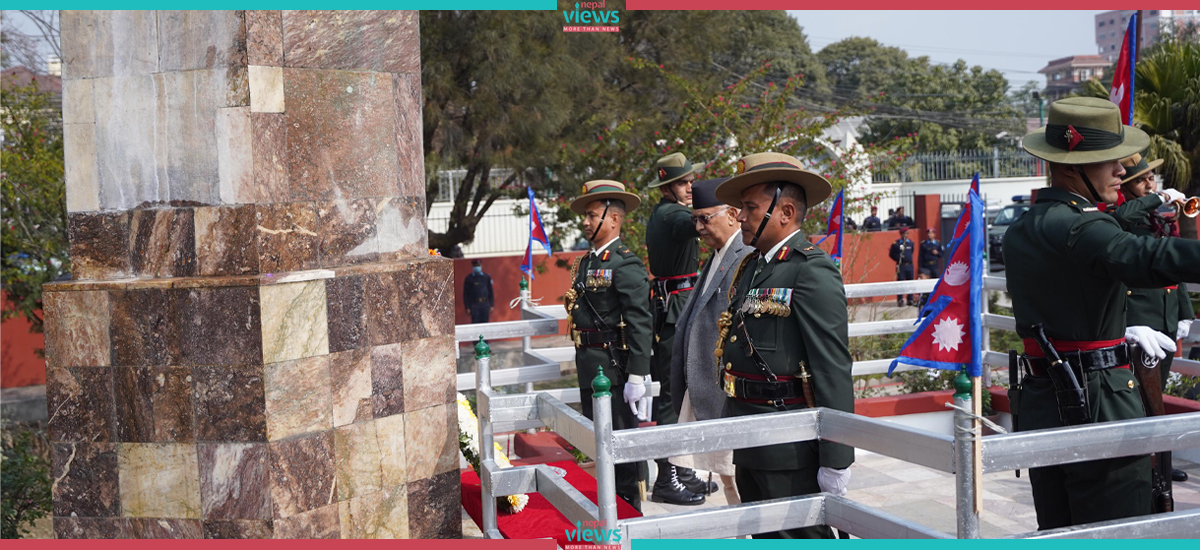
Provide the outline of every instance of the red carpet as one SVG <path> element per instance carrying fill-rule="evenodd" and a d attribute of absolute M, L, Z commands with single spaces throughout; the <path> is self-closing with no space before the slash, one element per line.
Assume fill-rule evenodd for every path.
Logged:
<path fill-rule="evenodd" d="M 529 502 L 522 512 L 515 514 L 498 513 L 498 528 L 503 536 L 510 539 L 522 539 L 555 538 L 560 548 L 568 545 L 567 532 L 576 528 L 540 494 L 529 493 Z M 481 506 L 481 488 L 479 478 L 475 472 L 469 469 L 461 471 L 462 505 L 477 525 L 482 525 Z M 564 479 L 595 503 L 597 498 L 596 480 L 571 460 L 547 464 L 567 471 Z M 618 519 L 641 517 L 640 513 L 622 499 L 617 498 Z M 569 544 L 580 544 L 572 540 Z"/>

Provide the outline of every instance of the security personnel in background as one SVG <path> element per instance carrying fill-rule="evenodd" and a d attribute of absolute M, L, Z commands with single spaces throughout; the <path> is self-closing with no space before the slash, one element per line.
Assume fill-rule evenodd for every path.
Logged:
<path fill-rule="evenodd" d="M 877 205 L 870 208 L 870 215 L 864 219 L 862 226 L 864 231 L 873 232 L 880 231 L 882 228 L 881 220 L 877 215 L 878 209 Z"/>
<path fill-rule="evenodd" d="M 1129 362 L 1128 339 L 1149 354 L 1165 351 L 1154 336 L 1126 330 L 1127 288 L 1157 288 L 1200 280 L 1200 242 L 1175 238 L 1157 239 L 1125 232 L 1113 217 L 1097 210 L 1097 203 L 1114 203 L 1126 170 L 1118 161 L 1146 148 L 1150 139 L 1141 129 L 1122 125 L 1119 107 L 1106 100 L 1094 98 L 1068 98 L 1051 103 L 1047 125 L 1028 134 L 1021 144 L 1031 154 L 1048 162 L 1052 187 L 1039 190 L 1034 206 L 1008 228 L 1002 243 L 1017 332 L 1025 339 L 1025 354 L 1020 362 L 1026 373 L 1013 395 L 1020 431 L 1140 418 L 1146 415 Z M 1034 468 L 1029 471 L 1040 530 L 1148 514 L 1152 512 L 1149 457 L 1142 455 Z M 1073 386 L 1062 373 L 1070 369 L 1079 380 Z M 1056 353 L 1066 362 L 1047 361 Z"/>
<path fill-rule="evenodd" d="M 1162 158 L 1148 163 L 1139 153 L 1120 161 L 1127 173 L 1122 182 L 1122 197 L 1126 200 L 1112 214 L 1127 231 L 1139 236 L 1162 238 L 1178 235 L 1177 225 L 1166 219 L 1156 211 L 1164 199 L 1156 194 L 1157 186 L 1154 169 L 1163 163 Z M 1173 341 L 1187 337 L 1195 315 L 1187 291 L 1181 292 L 1177 284 L 1164 288 L 1132 288 L 1127 291 L 1126 322 L 1129 331 L 1136 327 L 1157 331 Z M 1173 359 L 1173 353 L 1165 353 L 1159 363 L 1162 391 L 1165 389 Z M 1164 189 L 1168 202 L 1183 200 L 1184 196 L 1176 190 Z M 1186 472 L 1174 468 L 1172 472 L 1172 481 L 1182 482 L 1188 479 Z"/>
<path fill-rule="evenodd" d="M 920 264 L 919 271 L 925 274 L 930 278 L 936 278 L 940 276 L 942 267 L 941 265 L 943 249 L 942 244 L 938 241 L 936 231 L 933 227 L 926 228 L 925 237 L 920 244 L 919 262 Z"/>
<path fill-rule="evenodd" d="M 911 217 L 905 215 L 903 206 L 896 208 L 887 221 L 887 230 L 895 230 L 904 227 L 912 227 L 916 224 Z"/>
<path fill-rule="evenodd" d="M 613 430 L 637 428 L 636 404 L 645 394 L 644 377 L 648 374 L 652 334 L 648 278 L 643 262 L 620 240 L 620 231 L 627 214 L 640 206 L 638 195 L 626 192 L 623 184 L 605 179 L 585 183 L 583 194 L 571 203 L 571 210 L 583 216 L 582 228 L 592 247 L 589 253 L 577 258 L 571 269 L 573 286 L 564 297 L 576 351 L 576 362 L 584 416 L 593 419 L 591 382 L 602 367 L 613 388 L 623 388 L 622 394 L 625 404 L 614 403 L 612 407 Z M 646 462 L 616 464 L 616 492 L 636 508 L 641 509 L 639 482 L 647 478 Z"/>
<path fill-rule="evenodd" d="M 914 276 L 913 267 L 913 260 L 914 244 L 907 237 L 908 226 L 899 226 L 899 239 L 890 246 L 889 257 L 897 263 L 896 276 L 897 281 L 913 280 Z M 897 308 L 905 305 L 914 306 L 914 294 L 906 295 L 897 295 Z"/>
<path fill-rule="evenodd" d="M 738 218 L 744 243 L 756 249 L 743 260 L 734 275 L 727 314 L 722 316 L 717 346 L 721 385 L 729 397 L 727 415 L 740 416 L 821 407 L 853 412 L 854 401 L 848 338 L 847 305 L 840 271 L 828 255 L 810 243 L 801 228 L 808 206 L 818 204 L 831 194 L 831 185 L 819 175 L 802 169 L 799 160 L 779 153 L 757 153 L 738 160 L 737 174 L 716 189 L 717 198 L 726 204 L 742 208 Z M 807 441 L 734 450 L 736 484 L 744 503 L 821 492 L 844 496 L 854 456 L 853 448 L 826 441 Z M 832 538 L 832 530 L 827 525 L 755 535 L 759 538 Z"/>
<path fill-rule="evenodd" d="M 468 274 L 464 282 L 463 291 L 463 299 L 467 309 L 470 314 L 472 323 L 489 323 L 490 312 L 494 305 L 493 279 L 482 271 L 481 261 L 475 258 L 472 262 L 472 273 Z"/>
<path fill-rule="evenodd" d="M 692 184 L 695 179 L 693 166 L 682 153 L 672 153 L 658 160 L 654 169 L 655 178 L 647 187 L 660 190 L 662 196 L 646 225 L 646 242 L 649 267 L 654 279 L 651 283 L 651 305 L 654 318 L 654 334 L 651 375 L 661 385 L 659 394 L 654 400 L 653 420 L 659 425 L 675 424 L 679 420 L 673 404 L 675 397 L 670 382 L 670 367 L 676 323 L 697 281 L 699 264 L 699 235 L 691 218 Z M 699 479 L 690 468 L 675 468 L 667 459 L 657 459 L 658 470 L 652 499 L 657 502 L 688 505 L 703 502 L 703 496 L 715 490 L 708 482 Z"/>

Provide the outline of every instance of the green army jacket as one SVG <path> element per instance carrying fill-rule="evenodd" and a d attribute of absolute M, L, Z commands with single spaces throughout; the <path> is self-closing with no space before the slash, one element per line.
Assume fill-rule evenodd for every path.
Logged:
<path fill-rule="evenodd" d="M 646 227 L 646 241 L 650 272 L 656 277 L 669 277 L 696 273 L 699 268 L 699 235 L 691 218 L 693 212 L 688 208 L 668 199 L 664 198 L 655 207 Z M 690 291 L 684 291 L 672 297 L 670 301 L 666 323 L 674 324 L 687 301 Z"/>
<path fill-rule="evenodd" d="M 852 362 L 848 349 L 848 326 L 847 305 L 841 274 L 832 260 L 821 250 L 809 243 L 802 230 L 791 237 L 757 275 L 755 261 L 750 262 L 738 285 L 735 300 L 741 301 L 753 289 L 792 289 L 790 312 L 784 317 L 767 314 L 745 316 L 745 325 L 753 344 L 776 375 L 798 376 L 800 372 L 800 362 L 804 362 L 812 378 L 815 406 L 854 412 L 854 399 L 851 372 Z M 841 469 L 849 467 L 853 461 L 853 448 L 832 442 L 807 441 L 795 443 L 734 450 L 734 464 L 765 470 L 789 470 L 805 466 L 813 446 L 818 452 L 819 466 Z M 762 372 L 745 352 L 745 339 L 737 328 L 737 316 L 726 340 L 720 366 L 732 372 L 762 376 Z M 750 403 L 728 397 L 729 416 L 739 416 L 775 412 L 779 410 L 774 405 Z"/>
<path fill-rule="evenodd" d="M 585 282 L 585 294 L 609 328 L 615 331 L 623 319 L 625 326 L 625 338 L 629 351 L 625 355 L 626 374 L 645 375 L 649 373 L 652 326 L 649 304 L 649 285 L 647 273 L 641 260 L 618 238 L 598 255 L 589 252 L 581 259 L 576 275 L 575 282 Z M 571 312 L 574 329 L 601 329 L 601 324 L 592 315 L 580 296 Z M 597 285 L 587 285 L 588 276 L 601 282 Z M 601 354 L 605 353 L 599 348 L 594 349 Z"/>
<path fill-rule="evenodd" d="M 1126 321 L 1127 326 L 1148 326 L 1173 338 L 1177 332 L 1179 320 L 1194 319 L 1194 314 L 1188 294 L 1176 288 L 1129 288 L 1127 292 Z M 1150 224 L 1150 214 L 1162 204 L 1161 198 L 1154 193 L 1135 200 L 1128 201 L 1113 211 L 1112 215 L 1125 230 L 1138 236 L 1156 237 Z"/>
<path fill-rule="evenodd" d="M 1200 241 L 1172 238 L 1157 239 L 1125 232 L 1115 218 L 1099 211 L 1082 197 L 1058 188 L 1040 189 L 1033 207 L 1013 223 L 1005 233 L 1003 244 L 1007 281 L 1019 336 L 1030 337 L 1030 327 L 1041 322 L 1049 338 L 1070 341 L 1104 341 L 1124 338 L 1125 316 L 1129 288 L 1160 288 L 1183 282 L 1200 281 Z"/>

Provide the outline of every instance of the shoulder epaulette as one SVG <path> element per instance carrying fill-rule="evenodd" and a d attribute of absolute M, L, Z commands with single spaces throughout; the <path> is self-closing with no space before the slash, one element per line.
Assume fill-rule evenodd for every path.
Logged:
<path fill-rule="evenodd" d="M 608 261 L 611 255 L 611 251 L 609 250 L 605 250 L 601 255 L 600 259 L 602 260 L 600 261 Z"/>
<path fill-rule="evenodd" d="M 786 261 L 790 254 L 791 250 L 791 246 L 783 245 L 779 251 L 775 259 L 778 261 Z"/>
<path fill-rule="evenodd" d="M 818 257 L 824 255 L 824 251 L 812 244 L 808 244 L 801 248 L 799 252 L 807 258 L 811 258 Z"/>

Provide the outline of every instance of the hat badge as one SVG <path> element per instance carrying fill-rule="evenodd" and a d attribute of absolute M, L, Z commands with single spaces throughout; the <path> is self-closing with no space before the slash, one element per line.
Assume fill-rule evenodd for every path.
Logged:
<path fill-rule="evenodd" d="M 585 183 L 582 188 L 581 194 L 587 194 L 588 190 L 588 187 Z"/>
<path fill-rule="evenodd" d="M 1074 127 L 1069 124 L 1064 136 L 1068 143 L 1068 151 L 1073 151 L 1080 142 L 1084 141 L 1084 139 Z"/>
<path fill-rule="evenodd" d="M 746 164 L 744 159 L 739 159 L 736 166 L 736 174 L 740 175 L 744 173 L 746 168 Z"/>
<path fill-rule="evenodd" d="M 663 168 L 660 167 L 658 170 L 660 179 L 665 179 L 667 176 L 667 171 Z"/>

